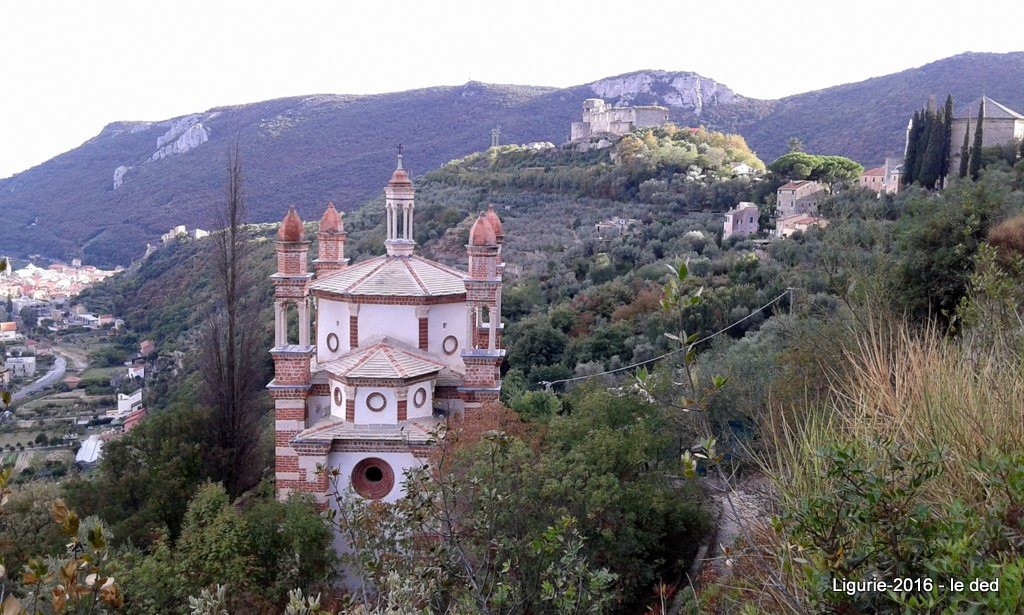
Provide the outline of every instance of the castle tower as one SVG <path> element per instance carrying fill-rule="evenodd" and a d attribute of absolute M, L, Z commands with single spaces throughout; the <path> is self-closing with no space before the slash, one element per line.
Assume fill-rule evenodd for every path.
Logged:
<path fill-rule="evenodd" d="M 342 215 L 336 210 L 333 202 L 329 202 L 327 208 L 320 221 L 317 235 L 318 241 L 318 257 L 314 262 L 316 277 L 322 277 L 344 268 L 350 260 L 344 257 L 344 248 L 347 235 L 345 231 Z"/>
<path fill-rule="evenodd" d="M 496 400 L 500 392 L 500 367 L 503 361 L 505 352 L 501 347 L 501 290 L 502 278 L 501 247 L 498 237 L 504 237 L 500 221 L 492 207 L 486 212 L 481 212 L 471 228 L 467 250 L 469 275 L 465 279 L 468 346 L 462 355 L 466 370 L 464 383 L 460 390 L 466 397 L 466 407 L 471 408 L 487 401 Z"/>
<path fill-rule="evenodd" d="M 400 150 L 397 159 L 397 166 L 390 180 L 384 189 L 385 197 L 386 225 L 386 238 L 385 245 L 388 256 L 407 256 L 412 254 L 415 246 L 413 231 L 414 207 L 415 190 L 412 183 L 403 167 L 402 155 Z"/>
<path fill-rule="evenodd" d="M 315 350 L 310 341 L 310 316 L 309 287 L 312 276 L 308 271 L 308 251 L 310 243 L 305 237 L 305 228 L 294 207 L 291 207 L 280 225 L 275 244 L 277 260 L 277 272 L 271 276 L 275 298 L 274 346 L 271 351 L 275 368 L 274 379 L 267 385 L 275 404 L 276 481 L 279 494 L 284 498 L 292 489 L 311 490 L 303 484 L 319 480 L 316 476 L 300 469 L 298 454 L 291 444 L 291 439 L 305 428 L 306 400 L 311 384 L 311 363 Z M 295 307 L 299 323 L 298 340 L 289 339 L 288 325 L 290 310 Z"/>

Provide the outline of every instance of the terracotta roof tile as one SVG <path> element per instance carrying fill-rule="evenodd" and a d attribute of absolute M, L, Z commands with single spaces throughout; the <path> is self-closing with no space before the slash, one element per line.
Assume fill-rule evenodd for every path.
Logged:
<path fill-rule="evenodd" d="M 439 372 L 445 368 L 444 364 L 429 355 L 393 338 L 386 337 L 351 351 L 334 360 L 321 364 L 323 370 L 336 376 L 347 378 L 387 379 L 407 379 Z"/>
<path fill-rule="evenodd" d="M 311 289 L 337 294 L 364 296 L 403 296 L 420 297 L 465 294 L 464 279 L 468 274 L 424 258 L 414 255 L 400 257 L 382 256 L 362 261 L 315 282 L 311 285 Z"/>

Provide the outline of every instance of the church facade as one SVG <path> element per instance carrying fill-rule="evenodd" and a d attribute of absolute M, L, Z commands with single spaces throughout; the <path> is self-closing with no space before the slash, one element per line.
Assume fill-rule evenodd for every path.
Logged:
<path fill-rule="evenodd" d="M 1000 146 L 1019 143 L 1024 137 L 1024 116 L 1000 103 L 984 96 L 954 111 L 950 144 L 950 174 L 955 173 L 960 166 L 961 150 L 966 133 L 968 147 L 973 147 L 974 138 L 980 108 L 982 117 L 982 147 Z"/>
<path fill-rule="evenodd" d="M 467 271 L 455 269 L 416 255 L 414 236 L 415 189 L 399 157 L 397 167 L 385 188 L 386 254 L 352 264 L 345 256 L 346 233 L 342 216 L 330 203 L 319 223 L 317 257 L 309 270 L 308 252 L 311 244 L 295 208 L 291 208 L 280 225 L 276 240 L 277 272 L 271 277 L 275 299 L 274 379 L 267 386 L 275 405 L 275 478 L 280 498 L 294 491 L 313 493 L 322 507 L 327 504 L 328 479 L 317 467 L 337 468 L 343 486 L 368 499 L 393 501 L 401 497 L 403 470 L 421 464 L 430 451 L 433 429 L 449 415 L 471 411 L 499 397 L 503 361 L 501 311 L 503 229 L 493 208 L 479 214 L 472 227 L 467 252 Z M 297 339 L 289 338 L 289 316 L 294 309 L 299 325 Z"/>

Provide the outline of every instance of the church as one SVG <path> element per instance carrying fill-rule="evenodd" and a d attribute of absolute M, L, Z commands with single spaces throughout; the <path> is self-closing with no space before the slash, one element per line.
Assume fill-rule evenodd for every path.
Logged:
<path fill-rule="evenodd" d="M 501 221 L 492 208 L 480 213 L 470 229 L 465 272 L 415 254 L 415 190 L 399 154 L 397 166 L 385 188 L 386 254 L 354 263 L 345 257 L 346 232 L 342 215 L 329 203 L 320 221 L 317 236 L 317 256 L 309 270 L 308 253 L 311 245 L 302 220 L 292 206 L 280 225 L 275 242 L 277 270 L 271 277 L 274 289 L 274 378 L 267 386 L 275 405 L 275 477 L 279 498 L 295 491 L 312 493 L 322 507 L 327 505 L 328 479 L 317 467 L 338 468 L 343 488 L 350 486 L 362 498 L 393 502 L 402 496 L 403 470 L 423 463 L 431 448 L 432 431 L 446 417 L 473 410 L 499 397 L 503 359 L 501 309 L 503 263 L 501 249 L 504 237 Z M 297 312 L 297 340 L 290 336 L 289 325 L 292 309 Z"/>

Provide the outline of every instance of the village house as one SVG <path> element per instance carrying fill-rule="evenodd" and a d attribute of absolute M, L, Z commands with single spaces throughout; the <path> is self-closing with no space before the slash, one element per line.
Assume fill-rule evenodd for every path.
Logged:
<path fill-rule="evenodd" d="M 827 194 L 826 187 L 818 182 L 806 180 L 789 181 L 777 190 L 776 217 L 781 218 L 799 213 L 804 214 L 817 212 L 819 201 L 825 198 Z"/>
<path fill-rule="evenodd" d="M 635 219 L 629 219 L 618 217 L 613 217 L 595 224 L 595 231 L 598 236 L 602 238 L 624 236 L 630 228 L 639 221 Z"/>
<path fill-rule="evenodd" d="M 154 341 L 150 339 L 148 339 L 141 342 L 139 346 L 140 350 L 140 357 L 148 357 L 155 353 L 156 349 L 156 345 Z"/>
<path fill-rule="evenodd" d="M 143 392 L 145 390 L 141 388 L 130 394 L 123 394 L 119 393 L 117 396 L 117 406 L 116 410 L 110 410 L 105 415 L 116 419 L 125 417 L 134 411 L 143 406 Z"/>
<path fill-rule="evenodd" d="M 16 341 L 22 337 L 17 331 L 17 327 L 16 323 L 12 321 L 0 322 L 0 342 Z"/>
<path fill-rule="evenodd" d="M 732 173 L 737 176 L 744 176 L 749 175 L 754 172 L 754 168 L 747 164 L 742 162 L 736 163 L 731 166 Z"/>
<path fill-rule="evenodd" d="M 895 194 L 899 190 L 901 178 L 902 166 L 891 159 L 886 159 L 884 166 L 867 169 L 859 179 L 859 185 L 864 188 L 868 188 L 879 194 Z"/>
<path fill-rule="evenodd" d="M 723 241 L 733 236 L 749 236 L 757 233 L 759 229 L 759 224 L 758 224 L 760 213 L 756 204 L 748 202 L 741 202 L 734 208 L 726 213 L 723 228 Z"/>
<path fill-rule="evenodd" d="M 161 236 L 161 243 L 165 246 L 177 240 L 198 239 L 209 236 L 209 232 L 205 230 L 196 228 L 189 232 L 185 225 L 177 225 Z M 147 256 L 150 254 L 147 249 Z M 149 248 L 149 243 L 146 247 Z"/>
<path fill-rule="evenodd" d="M 128 366 L 126 374 L 127 378 L 132 379 L 145 379 L 145 363 L 137 362 L 133 364 Z"/>
<path fill-rule="evenodd" d="M 824 218 L 807 214 L 796 214 L 782 218 L 776 220 L 775 236 L 783 238 L 789 237 L 797 231 L 806 232 L 809 228 L 816 227 L 822 228 L 828 225 L 828 221 Z"/>
<path fill-rule="evenodd" d="M 864 171 L 859 180 L 860 187 L 868 188 L 877 193 L 883 192 L 883 186 L 886 175 L 884 167 L 876 167 Z"/>
<path fill-rule="evenodd" d="M 123 427 L 123 432 L 127 433 L 129 432 L 140 424 L 146 416 L 147 413 L 145 407 L 138 407 L 137 409 L 132 411 L 124 418 Z"/>
<path fill-rule="evenodd" d="M 36 356 L 10 356 L 5 359 L 5 367 L 9 369 L 13 378 L 29 378 L 35 376 L 36 366 Z"/>
<path fill-rule="evenodd" d="M 344 255 L 346 233 L 341 216 L 330 203 L 318 224 L 318 256 L 310 273 L 306 257 L 311 242 L 294 207 L 286 214 L 276 237 L 277 271 L 271 278 L 275 291 L 274 378 L 267 386 L 275 404 L 277 492 L 282 498 L 295 491 L 312 493 L 322 507 L 327 504 L 327 475 L 317 472 L 318 465 L 339 470 L 342 489 L 350 486 L 365 499 L 393 501 L 401 497 L 403 471 L 423 463 L 431 448 L 433 429 L 449 415 L 472 411 L 499 398 L 503 360 L 501 310 L 503 264 L 501 258 L 503 227 L 493 208 L 479 214 L 469 233 L 467 272 L 417 256 L 413 239 L 415 190 L 399 156 L 397 166 L 385 188 L 386 254 L 352 264 Z M 289 335 L 289 311 L 298 311 L 298 339 Z M 311 320 L 311 303 L 315 307 L 316 321 Z"/>

